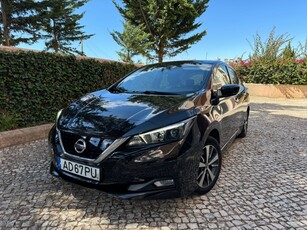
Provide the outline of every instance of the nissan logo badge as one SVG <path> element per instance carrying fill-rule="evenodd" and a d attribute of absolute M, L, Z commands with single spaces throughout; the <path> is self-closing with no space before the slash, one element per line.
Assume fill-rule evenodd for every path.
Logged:
<path fill-rule="evenodd" d="M 84 139 L 80 139 L 74 144 L 74 148 L 76 152 L 80 154 L 84 152 L 86 148 L 86 143 Z"/>

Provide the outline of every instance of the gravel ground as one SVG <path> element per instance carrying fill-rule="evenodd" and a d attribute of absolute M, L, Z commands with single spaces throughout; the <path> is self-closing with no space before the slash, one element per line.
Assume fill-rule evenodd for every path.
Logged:
<path fill-rule="evenodd" d="M 206 195 L 164 200 L 140 201 L 129 201 L 117 199 L 96 190 L 89 189 L 53 178 L 48 172 L 49 164 L 46 140 L 36 141 L 28 144 L 6 148 L 0 150 L 0 229 L 22 228 L 37 229 L 46 228 L 63 229 L 132 229 L 139 228 L 162 229 L 272 229 L 307 229 L 307 100 L 294 100 L 258 98 L 253 98 L 248 137 L 241 139 L 237 139 L 230 149 L 223 155 L 223 165 L 219 180 L 213 190 Z"/>

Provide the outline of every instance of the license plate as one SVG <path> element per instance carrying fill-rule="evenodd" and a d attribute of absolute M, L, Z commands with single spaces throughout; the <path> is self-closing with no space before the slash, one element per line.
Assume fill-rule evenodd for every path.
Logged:
<path fill-rule="evenodd" d="M 100 169 L 86 165 L 74 162 L 60 158 L 58 158 L 58 167 L 62 170 L 73 174 L 87 178 L 98 181 L 100 181 Z"/>

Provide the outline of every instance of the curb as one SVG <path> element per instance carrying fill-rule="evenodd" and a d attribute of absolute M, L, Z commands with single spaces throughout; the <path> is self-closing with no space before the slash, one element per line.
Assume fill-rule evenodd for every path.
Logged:
<path fill-rule="evenodd" d="M 44 125 L 36 126 L 32 127 L 13 130 L 10 131 L 0 132 L 0 149 L 3 148 L 15 145 L 23 144 L 29 142 L 40 139 L 48 138 L 48 134 L 53 124 L 46 124 Z"/>
<path fill-rule="evenodd" d="M 47 138 L 50 130 L 54 123 L 51 123 L 43 125 L 13 130 L 2 132 L 0 132 L 0 149 L 2 148 L 9 147 L 14 145 L 18 145 L 37 140 Z M 260 102 L 263 103 L 267 97 L 251 95 L 251 102 L 254 103 Z M 304 100 L 305 103 L 305 99 L 299 98 L 292 99 L 286 98 L 273 98 L 276 100 L 285 100 L 289 101 L 294 100 Z"/>

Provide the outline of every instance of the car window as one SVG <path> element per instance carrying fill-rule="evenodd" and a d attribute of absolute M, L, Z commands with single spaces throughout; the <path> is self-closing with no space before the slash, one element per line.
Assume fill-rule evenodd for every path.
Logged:
<path fill-rule="evenodd" d="M 212 64 L 207 64 L 195 62 L 190 63 L 165 63 L 147 66 L 144 67 L 134 72 L 121 81 L 116 87 L 117 88 L 127 93 L 132 92 L 144 92 L 148 93 L 151 92 L 155 92 L 177 94 L 181 94 L 194 92 L 201 89 L 208 84 L 211 75 L 212 69 Z"/>
<path fill-rule="evenodd" d="M 234 70 L 230 67 L 228 67 L 228 71 L 231 79 L 231 82 L 234 84 L 239 84 L 239 81 Z"/>
<path fill-rule="evenodd" d="M 224 85 L 226 84 L 230 84 L 230 80 L 228 75 L 227 70 L 225 66 L 221 66 L 217 68 L 215 75 L 213 78 L 212 85 L 212 89 L 216 90 L 220 88 Z"/>

